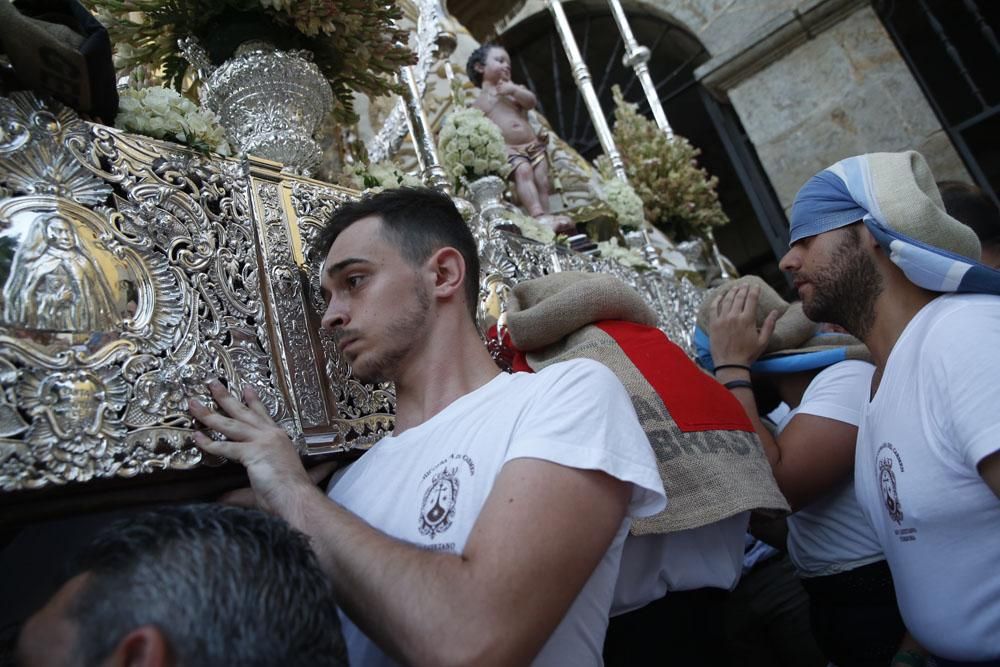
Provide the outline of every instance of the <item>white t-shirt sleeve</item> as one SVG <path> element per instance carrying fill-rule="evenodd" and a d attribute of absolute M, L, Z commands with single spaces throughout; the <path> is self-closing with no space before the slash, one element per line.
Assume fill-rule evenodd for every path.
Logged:
<path fill-rule="evenodd" d="M 635 413 L 631 400 L 618 378 L 606 367 L 595 361 L 582 359 L 555 364 L 540 371 L 534 387 L 533 406 L 524 412 L 507 453 L 506 461 L 518 458 L 538 458 L 577 469 L 600 470 L 634 486 L 628 510 L 629 516 L 640 517 L 655 515 L 666 506 L 666 498 L 652 449 Z"/>
<path fill-rule="evenodd" d="M 781 421 L 781 428 L 785 427 L 795 415 L 804 414 L 822 417 L 846 423 L 855 426 L 859 425 L 863 403 L 869 395 L 874 366 L 866 362 L 854 360 L 846 360 L 835 364 L 821 371 L 808 386 L 799 405 L 787 419 Z"/>
<path fill-rule="evenodd" d="M 922 355 L 930 363 L 931 382 L 941 401 L 946 432 L 953 434 L 945 441 L 945 446 L 952 447 L 957 457 L 974 470 L 985 457 L 1000 450 L 1000 420 L 998 414 L 1000 400 L 1000 300 L 989 307 L 985 304 L 971 303 L 936 322 Z"/>
<path fill-rule="evenodd" d="M 808 386 L 796 413 L 833 419 L 856 427 L 861 420 L 861 409 L 871 390 L 872 375 L 875 371 L 875 367 L 864 361 L 847 360 L 824 369 Z"/>

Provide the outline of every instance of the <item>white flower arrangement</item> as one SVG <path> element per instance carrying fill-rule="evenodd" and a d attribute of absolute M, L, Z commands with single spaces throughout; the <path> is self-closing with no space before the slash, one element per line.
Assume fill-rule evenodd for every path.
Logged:
<path fill-rule="evenodd" d="M 385 160 L 370 165 L 358 164 L 347 171 L 347 185 L 356 189 L 375 192 L 379 192 L 387 188 L 410 187 L 425 187 L 424 183 L 418 177 L 401 170 L 396 164 L 389 160 Z"/>
<path fill-rule="evenodd" d="M 506 217 L 520 229 L 522 236 L 532 240 L 547 244 L 554 243 L 557 237 L 551 227 L 540 222 L 534 218 L 526 215 L 515 209 L 511 208 L 506 211 Z"/>
<path fill-rule="evenodd" d="M 607 241 L 597 243 L 597 245 L 602 257 L 616 261 L 626 266 L 637 269 L 650 269 L 651 267 L 639 250 L 631 247 L 624 247 L 620 245 L 617 237 L 613 237 Z"/>
<path fill-rule="evenodd" d="M 126 131 L 184 144 L 200 152 L 213 152 L 226 156 L 231 156 L 233 152 L 216 115 L 208 110 L 200 108 L 188 99 L 175 91 L 161 86 L 154 86 L 140 89 L 129 88 L 119 91 L 119 107 L 114 126 Z"/>
<path fill-rule="evenodd" d="M 620 227 L 638 229 L 642 227 L 645 221 L 643 203 L 631 185 L 615 178 L 602 181 L 603 199 L 615 213 Z"/>
<path fill-rule="evenodd" d="M 463 180 L 474 180 L 481 177 L 493 175 L 505 178 L 508 171 L 505 142 L 499 128 L 478 109 L 468 108 L 458 110 L 450 114 L 445 120 L 439 136 L 439 145 L 440 157 L 448 175 L 455 180 L 456 185 L 460 185 Z"/>

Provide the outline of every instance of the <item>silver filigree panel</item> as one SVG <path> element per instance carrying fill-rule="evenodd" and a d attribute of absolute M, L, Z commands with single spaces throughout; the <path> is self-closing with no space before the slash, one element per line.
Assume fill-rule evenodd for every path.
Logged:
<path fill-rule="evenodd" d="M 142 139 L 81 121 L 69 110 L 24 93 L 0 99 L 0 490 L 35 489 L 104 477 L 129 477 L 159 469 L 185 469 L 207 462 L 189 437 L 194 424 L 186 408 L 191 396 L 210 403 L 205 382 L 221 377 L 235 393 L 252 384 L 274 417 L 306 453 L 348 451 L 346 431 L 324 401 L 317 361 L 298 363 L 311 354 L 311 313 L 295 253 L 298 239 L 282 209 L 273 182 L 253 193 L 246 163 L 203 157 L 172 144 Z"/>
<path fill-rule="evenodd" d="M 684 277 L 680 280 L 655 270 L 636 270 L 613 260 L 597 258 L 571 251 L 564 246 L 541 243 L 503 232 L 486 233 L 478 231 L 483 280 L 481 284 L 486 297 L 497 291 L 497 284 L 512 286 L 521 281 L 560 271 L 609 272 L 640 293 L 658 315 L 658 326 L 674 342 L 684 349 L 689 356 L 695 356 L 692 337 L 698 310 L 704 297 L 704 290 L 695 286 Z M 487 226 L 481 223 L 477 229 L 482 230 Z"/>
<path fill-rule="evenodd" d="M 273 417 L 289 432 L 304 454 L 346 453 L 365 448 L 391 430 L 395 403 L 392 386 L 360 384 L 319 325 L 323 306 L 318 287 L 319 261 L 305 252 L 335 207 L 359 194 L 277 171 L 264 164 L 204 157 L 172 144 L 140 138 L 83 122 L 62 106 L 19 93 L 0 100 L 0 491 L 36 489 L 109 477 L 129 477 L 162 469 L 183 469 L 209 463 L 191 441 L 192 420 L 185 406 L 191 396 L 209 402 L 206 381 L 219 376 L 235 393 L 254 385 Z M 501 305 L 511 284 L 555 271 L 575 270 L 612 272 L 645 296 L 660 316 L 662 330 L 691 353 L 690 335 L 703 290 L 655 271 L 637 272 L 618 264 L 502 233 L 477 233 L 483 260 L 483 290 Z"/>
<path fill-rule="evenodd" d="M 318 341 L 323 361 L 322 371 L 328 395 L 337 416 L 333 422 L 341 428 L 344 438 L 355 448 L 370 446 L 392 428 L 395 400 L 394 390 L 391 384 L 374 385 L 361 383 L 351 376 L 350 367 L 335 348 L 332 337 L 320 332 Z M 319 184 L 302 181 L 290 181 L 290 207 L 296 220 L 298 233 L 304 249 L 311 248 L 317 235 L 336 207 L 357 194 Z M 301 267 L 307 292 L 306 298 L 313 324 L 310 331 L 319 331 L 319 324 L 324 305 L 319 290 L 320 259 L 306 250 Z"/>

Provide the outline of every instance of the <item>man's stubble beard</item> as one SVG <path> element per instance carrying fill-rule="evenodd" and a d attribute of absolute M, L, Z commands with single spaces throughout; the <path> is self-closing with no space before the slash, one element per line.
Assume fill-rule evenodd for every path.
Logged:
<path fill-rule="evenodd" d="M 812 321 L 833 323 L 844 327 L 850 333 L 863 341 L 869 333 L 874 323 L 876 312 L 876 302 L 884 288 L 883 280 L 872 258 L 865 253 L 860 244 L 860 238 L 857 229 L 851 229 L 833 254 L 827 268 L 821 273 L 804 277 L 813 285 L 813 298 L 803 302 L 803 311 Z"/>
<path fill-rule="evenodd" d="M 352 365 L 352 376 L 364 383 L 374 384 L 394 380 L 401 363 L 417 343 L 427 332 L 427 324 L 431 303 L 431 298 L 426 288 L 418 282 L 413 287 L 413 296 L 406 308 L 388 327 L 383 337 L 387 345 L 386 349 L 359 367 Z"/>

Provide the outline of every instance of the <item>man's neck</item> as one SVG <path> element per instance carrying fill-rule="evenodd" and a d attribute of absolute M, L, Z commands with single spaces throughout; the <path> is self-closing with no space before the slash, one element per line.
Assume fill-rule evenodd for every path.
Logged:
<path fill-rule="evenodd" d="M 466 315 L 464 320 L 448 325 L 438 320 L 435 330 L 426 338 L 427 344 L 415 352 L 413 361 L 407 362 L 396 380 L 396 412 L 394 433 L 401 433 L 430 419 L 456 400 L 488 383 L 500 372 L 479 336 L 470 319 Z"/>
<path fill-rule="evenodd" d="M 896 343 L 909 322 L 928 304 L 941 294 L 921 288 L 909 281 L 898 268 L 893 267 L 888 272 L 884 271 L 885 288 L 876 300 L 875 319 L 870 330 L 863 340 L 871 353 L 876 368 L 872 381 L 869 399 L 873 398 L 878 389 L 889 357 Z"/>

